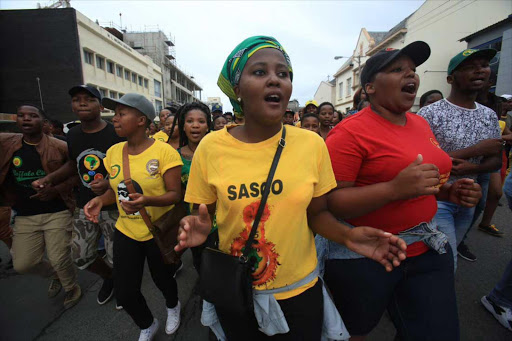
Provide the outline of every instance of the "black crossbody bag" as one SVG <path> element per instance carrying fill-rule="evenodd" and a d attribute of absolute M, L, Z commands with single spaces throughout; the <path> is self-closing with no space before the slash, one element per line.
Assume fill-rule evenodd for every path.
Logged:
<path fill-rule="evenodd" d="M 270 169 L 257 213 L 248 239 L 243 250 L 242 255 L 238 256 L 233 256 L 216 249 L 207 247 L 202 251 L 199 284 L 199 293 L 204 300 L 213 304 L 218 308 L 228 312 L 243 314 L 248 313 L 252 313 L 253 309 L 252 282 L 252 268 L 255 260 L 249 259 L 249 255 L 253 248 L 254 239 L 271 187 L 272 182 L 285 142 L 286 129 L 283 125 L 282 135 L 280 140 Z"/>

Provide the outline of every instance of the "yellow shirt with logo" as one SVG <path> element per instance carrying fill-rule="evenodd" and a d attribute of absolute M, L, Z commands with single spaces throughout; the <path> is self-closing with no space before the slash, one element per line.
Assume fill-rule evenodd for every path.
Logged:
<path fill-rule="evenodd" d="M 313 198 L 321 196 L 337 186 L 326 146 L 321 136 L 309 131 L 286 125 L 286 146 L 283 150 L 271 187 L 271 191 L 256 234 L 256 251 L 252 254 L 256 259 L 256 269 L 253 273 L 255 290 L 273 289 L 286 286 L 301 280 L 313 271 L 317 265 L 317 258 L 313 233 L 308 226 L 306 210 Z M 260 143 L 244 143 L 233 137 L 228 131 L 233 128 L 230 127 L 205 135 L 194 154 L 185 199 L 188 203 L 205 204 L 217 203 L 216 216 L 220 241 L 219 246 L 220 250 L 235 255 L 240 255 L 250 232 L 261 198 L 262 186 L 265 182 L 282 132 Z M 277 299 L 284 299 L 296 296 L 313 286 L 317 279 L 297 289 L 274 295 Z"/>
<path fill-rule="evenodd" d="M 149 196 L 159 196 L 166 193 L 166 189 L 163 177 L 166 171 L 172 168 L 183 165 L 180 155 L 168 144 L 156 140 L 151 146 L 141 153 L 137 155 L 129 155 L 130 173 L 135 190 L 139 193 Z M 119 218 L 116 223 L 116 228 L 125 235 L 137 241 L 146 241 L 153 238 L 142 218 L 138 212 L 134 214 L 127 214 L 120 205 L 120 200 L 129 200 L 128 191 L 124 183 L 123 164 L 123 159 L 122 150 L 126 142 L 121 142 L 109 148 L 103 161 L 106 169 L 109 173 L 109 182 L 116 195 L 116 201 L 119 212 Z M 172 208 L 174 205 L 161 207 L 149 206 L 145 207 L 152 222 L 155 221 Z"/>
<path fill-rule="evenodd" d="M 159 131 L 153 135 L 152 138 L 155 140 L 160 141 L 166 143 L 167 143 L 169 136 L 163 131 Z"/>

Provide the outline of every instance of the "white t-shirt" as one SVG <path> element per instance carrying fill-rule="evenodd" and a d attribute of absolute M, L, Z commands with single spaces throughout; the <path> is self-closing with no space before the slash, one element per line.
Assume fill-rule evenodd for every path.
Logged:
<path fill-rule="evenodd" d="M 485 139 L 498 138 L 502 137 L 496 113 L 492 110 L 480 104 L 475 102 L 475 109 L 469 109 L 458 106 L 445 99 L 443 99 L 432 104 L 422 108 L 417 114 L 425 119 L 429 124 L 441 148 L 447 153 L 458 150 L 470 147 Z M 449 181 L 451 183 L 462 178 L 471 178 L 476 180 L 477 174 L 471 174 L 469 175 L 459 176 L 451 175 Z M 480 156 L 467 159 L 468 161 L 477 164 L 484 158 Z"/>

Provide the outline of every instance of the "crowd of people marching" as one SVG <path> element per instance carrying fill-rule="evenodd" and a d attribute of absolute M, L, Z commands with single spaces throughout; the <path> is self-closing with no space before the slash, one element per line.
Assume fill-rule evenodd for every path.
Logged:
<path fill-rule="evenodd" d="M 139 340 L 152 340 L 159 327 L 140 290 L 146 260 L 153 280 L 164 296 L 167 313 L 165 332 L 172 335 L 179 328 L 181 307 L 175 277 L 183 262 L 166 263 L 149 226 L 182 204 L 188 214 L 180 220 L 175 249 L 177 257 L 190 247 L 199 274 L 208 250 L 215 249 L 250 264 L 252 294 L 245 310 L 219 303 L 223 297 L 204 302 L 201 322 L 210 328 L 219 340 L 363 340 L 376 326 L 387 309 L 396 329 L 398 340 L 458 340 L 460 336 L 454 277 L 457 269 L 457 255 L 472 262 L 477 258 L 464 242 L 475 221 L 481 231 L 500 237 L 505 233 L 491 222 L 503 191 L 512 210 L 512 176 L 508 169 L 512 134 L 503 119 L 512 108 L 512 95 L 497 96 L 489 91 L 493 79 L 489 63 L 496 53 L 495 49 L 463 50 L 447 62 L 448 97 L 435 89 L 422 94 L 418 113 L 411 113 L 420 83 L 416 70 L 432 53 L 427 43 L 416 41 L 399 50 L 384 50 L 369 58 L 360 76 L 361 89 L 354 96 L 353 110 L 341 114 L 332 103 L 309 101 L 297 113 L 287 108 L 292 91 L 293 70 L 290 58 L 279 42 L 272 37 L 256 36 L 242 41 L 227 57 L 217 84 L 230 99 L 235 114 L 197 102 L 162 109 L 157 116 L 153 104 L 142 95 L 130 93 L 118 99 L 103 98 L 96 88 L 80 84 L 68 90 L 72 111 L 81 122 L 66 133 L 39 106 L 23 102 L 16 110 L 18 133 L 0 133 L 1 238 L 11 250 L 14 271 L 49 277 L 48 298 L 65 290 L 64 308 L 72 308 L 83 295 L 77 280 L 77 269 L 91 271 L 103 279 L 96 301 L 102 305 L 115 297 L 117 309 L 124 309 L 141 330 Z M 480 301 L 504 327 L 512 331 L 512 261 L 498 284 Z M 104 107 L 115 111 L 111 123 L 101 118 Z M 200 285 L 215 287 L 215 280 Z"/>

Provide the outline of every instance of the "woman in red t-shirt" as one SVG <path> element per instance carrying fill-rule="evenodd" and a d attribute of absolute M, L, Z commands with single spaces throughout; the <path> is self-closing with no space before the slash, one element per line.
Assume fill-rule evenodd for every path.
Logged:
<path fill-rule="evenodd" d="M 459 336 L 457 309 L 455 297 L 452 254 L 445 235 L 438 231 L 433 219 L 437 210 L 436 197 L 466 206 L 474 206 L 481 195 L 479 186 L 469 179 L 464 179 L 452 184 L 447 184 L 451 168 L 451 159 L 439 146 L 428 124 L 423 118 L 407 112 L 414 103 L 420 82 L 415 68 L 428 59 L 431 50 L 425 42 L 413 42 L 401 50 L 381 51 L 369 59 L 361 75 L 361 83 L 371 105 L 342 122 L 331 131 L 326 141 L 338 186 L 329 196 L 329 208 L 337 216 L 354 226 L 371 226 L 398 235 L 408 243 L 407 259 L 390 274 L 372 264 L 370 260 L 318 237 L 317 243 L 320 255 L 325 254 L 325 280 L 333 295 L 336 305 L 354 340 L 360 340 L 376 326 L 387 307 L 401 340 L 457 340 Z"/>

